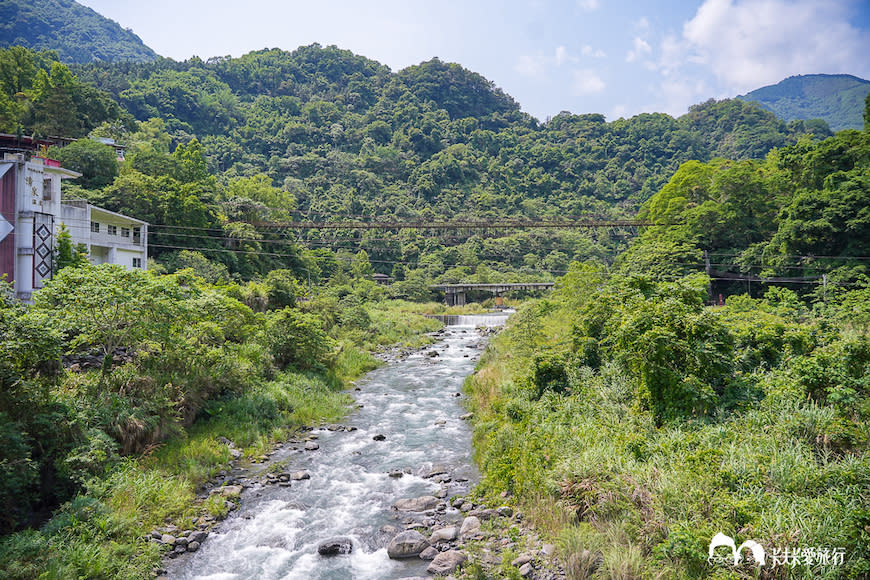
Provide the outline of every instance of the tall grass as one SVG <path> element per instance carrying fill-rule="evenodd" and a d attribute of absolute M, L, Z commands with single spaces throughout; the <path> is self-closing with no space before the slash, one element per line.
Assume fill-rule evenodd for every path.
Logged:
<path fill-rule="evenodd" d="M 809 399 L 786 369 L 755 370 L 749 377 L 762 396 L 736 410 L 696 419 L 688 418 L 660 424 L 636 402 L 637 379 L 612 362 L 597 368 L 571 368 L 568 374 L 569 389 L 559 394 L 546 392 L 538 398 L 529 381 L 534 354 L 563 343 L 572 315 L 560 309 L 518 326 L 515 321 L 493 342 L 466 386 L 474 416 L 475 457 L 484 475 L 477 492 L 495 498 L 508 490 L 538 529 L 556 541 L 569 578 L 780 578 L 862 578 L 870 575 L 870 535 L 870 454 L 860 446 L 845 455 L 827 442 L 826 435 L 839 427 L 843 412 Z M 848 548 L 844 566 L 804 565 L 760 572 L 752 566 L 718 567 L 707 563 L 707 551 L 711 537 L 721 531 L 742 541 L 753 538 L 771 549 Z"/>

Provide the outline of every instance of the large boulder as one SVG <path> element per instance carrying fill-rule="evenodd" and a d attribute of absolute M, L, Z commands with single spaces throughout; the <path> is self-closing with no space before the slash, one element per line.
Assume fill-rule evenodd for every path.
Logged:
<path fill-rule="evenodd" d="M 387 552 L 390 559 L 397 559 L 408 558 L 417 556 L 427 548 L 429 547 L 429 543 L 421 533 L 415 530 L 407 530 L 400 533 L 393 538 L 387 547 Z"/>
<path fill-rule="evenodd" d="M 436 530 L 432 533 L 429 539 L 429 543 L 434 545 L 440 543 L 455 540 L 458 536 L 458 530 L 454 525 Z"/>
<path fill-rule="evenodd" d="M 440 552 L 436 547 L 429 546 L 419 554 L 420 559 L 430 561 L 434 559 Z"/>
<path fill-rule="evenodd" d="M 464 553 L 454 550 L 448 550 L 437 555 L 427 568 L 427 572 L 434 575 L 439 574 L 444 575 L 449 574 L 455 571 L 466 561 L 467 557 Z"/>
<path fill-rule="evenodd" d="M 321 555 L 328 556 L 344 554 L 348 554 L 352 552 L 353 546 L 352 539 L 345 537 L 336 537 L 323 542 L 318 547 L 318 553 Z"/>
<path fill-rule="evenodd" d="M 423 512 L 434 508 L 439 504 L 440 500 L 433 496 L 422 496 L 417 498 L 403 499 L 397 501 L 395 507 L 400 511 Z"/>
<path fill-rule="evenodd" d="M 228 485 L 220 487 L 211 490 L 209 495 L 221 495 L 225 497 L 237 497 L 243 492 L 244 488 L 240 485 Z"/>
<path fill-rule="evenodd" d="M 464 519 L 460 528 L 460 537 L 464 538 L 475 534 L 479 532 L 481 527 L 481 520 L 475 516 L 469 516 Z"/>

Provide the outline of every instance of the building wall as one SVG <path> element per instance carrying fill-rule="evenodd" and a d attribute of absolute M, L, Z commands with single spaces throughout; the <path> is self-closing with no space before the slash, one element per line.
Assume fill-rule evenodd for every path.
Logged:
<path fill-rule="evenodd" d="M 26 162 L 19 156 L 11 156 L 0 162 L 0 168 L 7 166 L 8 170 L 0 179 L 0 214 L 15 227 L 13 232 L 0 242 L 0 276 L 6 274 L 7 280 L 14 281 L 16 295 L 25 300 L 30 300 L 32 291 L 41 287 L 44 280 L 51 278 L 50 267 L 58 230 L 63 223 L 69 231 L 74 245 L 82 243 L 88 246 L 92 263 L 113 263 L 145 269 L 147 262 L 147 223 L 96 207 L 83 200 L 61 200 L 61 180 L 78 174 L 56 166 L 56 162 L 43 162 L 37 158 Z M 100 232 L 91 232 L 91 224 L 94 220 L 100 224 Z M 138 240 L 134 240 L 134 228 L 139 228 L 140 236 Z M 109 225 L 114 226 L 114 233 L 110 233 Z M 130 236 L 121 235 L 126 231 Z"/>
<path fill-rule="evenodd" d="M 14 227 L 16 223 L 15 203 L 16 199 L 16 173 L 13 166 L 0 179 L 0 215 Z M 14 282 L 15 274 L 16 248 L 15 241 L 16 233 L 13 229 L 0 244 L 0 278 L 5 274 L 7 282 Z"/>
<path fill-rule="evenodd" d="M 88 231 L 89 237 L 88 244 L 93 255 L 104 261 L 95 263 L 113 263 L 123 265 L 129 268 L 134 267 L 133 258 L 138 258 L 140 265 L 135 267 L 146 269 L 147 265 L 147 224 L 143 222 L 90 205 L 90 219 Z"/>

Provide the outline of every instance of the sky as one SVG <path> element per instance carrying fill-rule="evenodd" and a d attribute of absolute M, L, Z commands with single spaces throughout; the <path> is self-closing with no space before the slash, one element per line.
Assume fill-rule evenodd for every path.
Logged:
<path fill-rule="evenodd" d="M 182 61 L 190 57 L 237 56 L 265 48 L 293 49 L 308 44 L 334 45 L 385 64 L 395 71 L 434 58 L 459 64 L 486 77 L 518 101 L 522 109 L 543 121 L 563 111 L 604 114 L 609 121 L 646 112 L 663 112 L 679 117 L 692 105 L 708 100 L 733 97 L 798 74 L 846 73 L 870 80 L 870 0 L 437 0 L 306 0 L 77 0 L 132 31 L 160 55 Z"/>

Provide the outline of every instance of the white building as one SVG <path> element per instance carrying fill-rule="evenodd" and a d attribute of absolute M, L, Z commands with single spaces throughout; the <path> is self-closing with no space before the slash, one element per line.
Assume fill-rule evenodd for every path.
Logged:
<path fill-rule="evenodd" d="M 81 176 L 76 172 L 61 168 L 57 162 L 37 158 L 27 161 L 22 154 L 7 154 L 0 164 L 0 278 L 5 274 L 7 281 L 12 282 L 17 296 L 24 300 L 30 300 L 34 290 L 41 288 L 46 280 L 51 278 L 56 235 L 62 223 L 71 233 L 73 245 L 82 244 L 88 247 L 90 261 L 95 264 L 110 263 L 125 265 L 129 268 L 147 268 L 147 223 L 139 220 L 96 207 L 83 200 L 61 200 L 61 180 Z"/>

